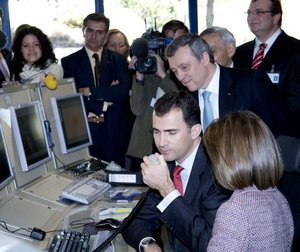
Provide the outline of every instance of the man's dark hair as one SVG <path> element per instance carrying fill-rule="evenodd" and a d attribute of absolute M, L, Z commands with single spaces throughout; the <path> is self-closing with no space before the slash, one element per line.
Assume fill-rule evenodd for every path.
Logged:
<path fill-rule="evenodd" d="M 184 33 L 189 33 L 189 29 L 187 27 L 182 21 L 178 20 L 171 20 L 164 24 L 164 26 L 162 28 L 162 35 L 165 37 L 166 32 L 170 30 L 175 32 L 177 30 L 182 29 L 186 32 Z"/>
<path fill-rule="evenodd" d="M 196 100 L 189 91 L 185 90 L 183 91 L 176 91 L 167 93 L 158 99 L 154 106 L 154 112 L 156 116 L 160 117 L 165 115 L 171 111 L 171 110 L 176 109 L 181 110 L 183 115 L 183 118 L 189 128 L 197 124 L 200 124 L 200 109 Z"/>
<path fill-rule="evenodd" d="M 109 18 L 107 18 L 104 14 L 98 13 L 92 13 L 90 14 L 84 18 L 83 22 L 83 26 L 82 30 L 84 30 L 87 26 L 88 21 L 103 22 L 104 22 L 106 27 L 105 28 L 105 32 L 108 32 L 110 24 L 110 22 Z"/>

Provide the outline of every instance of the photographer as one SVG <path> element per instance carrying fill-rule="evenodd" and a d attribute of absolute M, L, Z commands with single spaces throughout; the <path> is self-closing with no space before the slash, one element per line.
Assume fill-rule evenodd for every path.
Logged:
<path fill-rule="evenodd" d="M 133 55 L 129 64 L 129 68 L 136 70 L 136 72 L 132 82 L 132 91 L 130 99 L 130 106 L 133 113 L 136 117 L 133 128 L 127 152 L 127 161 L 126 168 L 131 170 L 138 171 L 140 170 L 140 164 L 143 162 L 142 157 L 155 152 L 152 133 L 152 117 L 153 107 L 157 99 L 165 93 L 178 90 L 183 86 L 176 84 L 176 76 L 172 77 L 169 69 L 166 63 L 159 54 L 165 48 L 162 48 L 156 52 L 149 51 L 146 60 L 150 58 L 155 59 L 155 66 L 151 66 L 146 70 L 147 73 L 142 73 L 137 62 L 143 53 L 144 47 L 142 46 L 135 48 L 141 50 L 133 50 Z M 164 39 L 169 38 L 173 39 L 189 31 L 187 27 L 180 21 L 176 20 L 172 20 L 164 25 L 162 29 L 163 33 L 161 34 Z M 155 73 L 148 73 L 149 72 L 155 71 Z"/>

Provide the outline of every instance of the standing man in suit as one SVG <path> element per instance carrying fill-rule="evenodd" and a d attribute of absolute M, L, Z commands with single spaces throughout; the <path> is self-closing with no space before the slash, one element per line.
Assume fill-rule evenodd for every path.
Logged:
<path fill-rule="evenodd" d="M 299 130 L 292 113 L 288 108 L 285 100 L 281 98 L 280 92 L 271 82 L 267 74 L 262 71 L 247 70 L 223 67 L 215 63 L 213 55 L 207 43 L 198 35 L 187 34 L 177 38 L 167 47 L 166 52 L 171 69 L 175 74 L 179 81 L 190 91 L 194 93 L 195 97 L 199 102 L 201 113 L 201 122 L 203 122 L 203 115 L 206 110 L 205 103 L 203 95 L 209 92 L 210 95 L 208 101 L 211 111 L 211 120 L 219 117 L 233 111 L 244 110 L 248 110 L 252 111 L 261 117 L 270 128 L 275 136 L 284 135 L 291 135 L 296 136 L 300 134 Z M 204 128 L 208 126 L 203 124 Z"/>
<path fill-rule="evenodd" d="M 153 117 L 153 135 L 156 146 L 161 154 L 155 154 L 159 160 L 159 164 L 155 164 L 146 156 L 142 159 L 145 161 L 141 164 L 143 180 L 151 189 L 143 206 L 129 225 L 123 232 L 123 236 L 126 242 L 138 251 L 163 251 L 163 245 L 160 236 L 160 231 L 162 224 L 166 226 L 169 236 L 169 241 L 173 251 L 183 252 L 188 251 L 205 251 L 211 236 L 211 232 L 217 208 L 230 196 L 216 185 L 212 173 L 211 165 L 204 150 L 201 138 L 200 110 L 196 101 L 188 91 L 175 91 L 164 94 L 154 105 Z M 180 174 L 182 187 L 176 187 L 173 172 L 178 165 L 184 168 Z"/>
<path fill-rule="evenodd" d="M 97 157 L 109 162 L 114 161 L 124 167 L 125 163 L 125 157 L 130 135 L 130 128 L 128 119 L 126 115 L 125 101 L 129 96 L 129 80 L 126 59 L 120 54 L 102 47 L 104 43 L 109 27 L 110 20 L 102 14 L 98 13 L 91 13 L 83 20 L 83 34 L 85 42 L 85 46 L 80 50 L 66 57 L 62 58 L 61 62 L 64 70 L 64 78 L 74 77 L 78 91 L 82 93 L 84 97 L 93 144 L 90 148 L 90 152 L 92 156 Z"/>
<path fill-rule="evenodd" d="M 281 29 L 282 17 L 282 9 L 280 0 L 251 0 L 249 8 L 247 12 L 247 20 L 249 28 L 254 35 L 256 36 L 254 40 L 241 45 L 237 49 L 233 59 L 235 67 L 248 68 L 252 68 L 252 62 L 259 49 L 260 44 L 265 44 L 266 46 L 264 50 L 263 59 L 260 65 L 254 68 L 263 70 L 267 72 L 274 85 L 277 86 L 284 95 L 287 100 L 291 110 L 300 113 L 300 41 L 288 35 Z"/>
<path fill-rule="evenodd" d="M 11 70 L 11 66 L 12 54 L 11 50 L 5 48 L 7 42 L 7 38 L 6 34 L 5 34 L 2 29 L 3 27 L 2 21 L 3 23 L 3 12 L 1 8 L 0 9 L 0 62 L 0 88 L 2 88 L 2 83 L 5 82 L 9 82 L 11 78 L 11 73 L 10 75 Z"/>

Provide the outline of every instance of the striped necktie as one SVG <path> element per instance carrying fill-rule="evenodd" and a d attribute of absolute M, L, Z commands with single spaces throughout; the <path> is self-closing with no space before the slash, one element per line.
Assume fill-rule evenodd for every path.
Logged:
<path fill-rule="evenodd" d="M 252 67 L 250 68 L 254 69 L 258 69 L 263 59 L 264 55 L 264 51 L 267 45 L 266 43 L 262 43 L 259 45 L 259 49 L 252 62 Z"/>

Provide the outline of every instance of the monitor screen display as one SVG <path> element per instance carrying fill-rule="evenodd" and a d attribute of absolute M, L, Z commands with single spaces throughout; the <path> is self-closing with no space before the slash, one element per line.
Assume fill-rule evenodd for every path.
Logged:
<path fill-rule="evenodd" d="M 50 150 L 48 146 L 47 138 L 45 133 L 44 122 L 39 101 L 20 105 L 11 108 L 11 115 L 13 135 L 17 150 L 20 161 L 22 171 L 28 171 L 48 162 L 51 158 Z"/>
<path fill-rule="evenodd" d="M 11 180 L 13 177 L 10 160 L 9 157 L 7 147 L 5 140 L 3 131 L 1 123 L 0 124 L 0 189 L 1 189 L 7 185 Z"/>
<path fill-rule="evenodd" d="M 81 94 L 77 93 L 72 95 L 53 97 L 51 98 L 51 102 L 57 131 L 62 154 L 66 154 L 78 150 L 85 148 L 91 145 L 92 143 L 87 117 L 84 106 L 84 102 Z"/>

